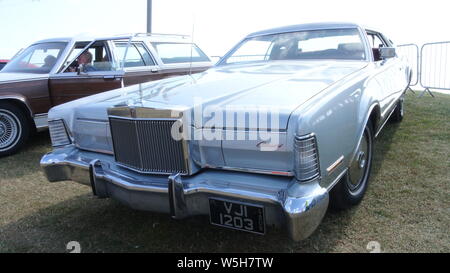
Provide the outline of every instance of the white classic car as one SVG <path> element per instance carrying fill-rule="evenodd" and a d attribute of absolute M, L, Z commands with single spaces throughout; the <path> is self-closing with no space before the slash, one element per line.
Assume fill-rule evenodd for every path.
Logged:
<path fill-rule="evenodd" d="M 378 32 L 367 30 L 353 23 L 325 23 L 289 26 L 257 32 L 247 36 L 224 56 L 216 66 L 202 73 L 171 78 L 122 88 L 88 97 L 52 108 L 49 113 L 49 126 L 54 150 L 42 158 L 41 165 L 49 181 L 73 180 L 90 186 L 95 196 L 114 198 L 135 209 L 167 213 L 177 219 L 195 215 L 209 215 L 211 224 L 255 233 L 264 234 L 268 226 L 277 225 L 285 226 L 292 240 L 301 240 L 312 234 L 321 221 L 330 203 L 336 208 L 345 208 L 360 203 L 366 191 L 371 169 L 375 138 L 388 120 L 401 121 L 403 116 L 403 96 L 411 78 L 410 68 L 397 57 L 395 48 L 390 40 Z"/>

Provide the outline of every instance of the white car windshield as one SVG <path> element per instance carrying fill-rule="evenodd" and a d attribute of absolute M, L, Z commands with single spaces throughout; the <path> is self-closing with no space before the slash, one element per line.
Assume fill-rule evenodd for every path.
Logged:
<path fill-rule="evenodd" d="M 3 68 L 1 72 L 11 72 L 28 73 L 45 74 L 50 72 L 61 55 L 63 51 L 68 44 L 64 42 L 51 42 L 49 43 L 41 43 L 32 45 L 24 50 Z"/>
<path fill-rule="evenodd" d="M 366 60 L 366 54 L 359 30 L 354 27 L 349 29 L 340 29 L 318 30 L 303 31 L 259 36 L 246 39 L 225 59 L 220 64 L 225 64 L 249 62 L 262 61 L 285 60 L 300 60 L 327 59 L 350 60 Z"/>

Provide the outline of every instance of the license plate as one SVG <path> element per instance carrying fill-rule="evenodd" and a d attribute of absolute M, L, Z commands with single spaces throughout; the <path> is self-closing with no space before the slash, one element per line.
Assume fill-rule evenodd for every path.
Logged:
<path fill-rule="evenodd" d="M 238 230 L 261 234 L 265 234 L 265 230 L 264 207 L 256 205 L 225 200 L 214 198 L 209 198 L 210 210 L 210 220 L 211 224 Z"/>

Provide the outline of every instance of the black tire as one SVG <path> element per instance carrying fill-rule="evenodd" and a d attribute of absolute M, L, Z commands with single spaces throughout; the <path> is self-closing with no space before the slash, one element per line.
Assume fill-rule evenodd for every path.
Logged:
<path fill-rule="evenodd" d="M 20 108 L 12 104 L 5 102 L 0 102 L 0 157 L 10 155 L 16 153 L 24 145 L 28 138 L 30 133 L 30 126 L 27 118 L 23 112 Z"/>
<path fill-rule="evenodd" d="M 368 122 L 365 127 L 363 136 L 358 146 L 358 150 L 354 160 L 351 163 L 348 171 L 334 187 L 330 192 L 330 205 L 332 209 L 338 210 L 347 209 L 360 203 L 364 196 L 368 186 L 371 171 L 373 156 L 374 145 L 373 128 L 371 122 Z M 352 174 L 356 177 L 361 177 L 358 179 L 353 179 Z M 362 149 L 365 144 L 368 149 Z M 364 150 L 368 151 L 365 153 L 362 151 Z M 362 164 L 364 167 L 360 168 Z"/>
<path fill-rule="evenodd" d="M 390 121 L 396 123 L 400 122 L 403 120 L 404 112 L 404 99 L 405 98 L 401 97 L 397 104 L 395 109 L 391 116 Z"/>

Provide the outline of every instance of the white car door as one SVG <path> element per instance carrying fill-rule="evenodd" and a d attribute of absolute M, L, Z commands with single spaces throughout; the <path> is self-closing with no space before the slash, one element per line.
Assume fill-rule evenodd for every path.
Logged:
<path fill-rule="evenodd" d="M 399 91 L 399 87 L 398 78 L 401 66 L 397 57 L 393 58 L 385 59 L 380 59 L 378 51 L 380 47 L 387 47 L 389 46 L 382 38 L 378 33 L 368 33 L 370 43 L 371 42 L 374 55 L 374 60 L 377 72 L 375 77 L 381 88 L 380 93 L 381 122 L 384 122 L 390 113 L 397 97 L 395 94 Z"/>

